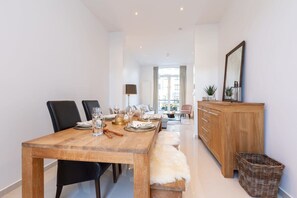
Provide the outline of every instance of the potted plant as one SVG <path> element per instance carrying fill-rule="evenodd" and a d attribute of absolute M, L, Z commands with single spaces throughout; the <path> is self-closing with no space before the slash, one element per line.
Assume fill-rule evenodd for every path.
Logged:
<path fill-rule="evenodd" d="M 233 90 L 232 87 L 226 87 L 225 91 L 226 97 L 226 99 L 231 99 L 233 94 Z"/>
<path fill-rule="evenodd" d="M 210 86 L 206 86 L 204 89 L 204 90 L 207 94 L 208 96 L 208 100 L 215 100 L 215 93 L 217 89 L 215 86 L 216 85 L 208 85 Z"/>

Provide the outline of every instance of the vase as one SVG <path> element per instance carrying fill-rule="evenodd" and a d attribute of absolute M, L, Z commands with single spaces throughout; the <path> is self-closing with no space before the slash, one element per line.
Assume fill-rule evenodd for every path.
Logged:
<path fill-rule="evenodd" d="M 208 95 L 208 100 L 211 101 L 216 100 L 214 93 L 213 95 Z"/>

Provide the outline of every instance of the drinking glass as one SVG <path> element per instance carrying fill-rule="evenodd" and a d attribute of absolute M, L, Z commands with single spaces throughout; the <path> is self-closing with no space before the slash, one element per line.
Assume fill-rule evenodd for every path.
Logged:
<path fill-rule="evenodd" d="M 92 110 L 92 126 L 93 136 L 99 136 L 103 134 L 104 121 L 103 116 L 101 112 L 101 109 L 98 107 L 94 107 Z"/>

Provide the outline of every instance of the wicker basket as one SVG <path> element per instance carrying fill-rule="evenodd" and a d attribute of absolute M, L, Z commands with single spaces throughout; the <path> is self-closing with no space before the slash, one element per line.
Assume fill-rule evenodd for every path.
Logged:
<path fill-rule="evenodd" d="M 244 188 L 249 195 L 255 197 L 277 197 L 279 183 L 282 175 L 283 170 L 285 166 L 282 164 L 272 159 L 265 155 L 261 154 L 241 153 L 237 153 L 236 158 L 238 163 L 239 181 L 240 185 Z"/>

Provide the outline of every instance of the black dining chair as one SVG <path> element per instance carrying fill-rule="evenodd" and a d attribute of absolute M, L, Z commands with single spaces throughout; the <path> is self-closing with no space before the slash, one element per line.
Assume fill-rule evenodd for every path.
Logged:
<path fill-rule="evenodd" d="M 95 180 L 96 196 L 97 198 L 101 198 L 100 187 L 100 176 L 107 170 L 111 163 L 84 162 L 78 161 L 62 160 L 58 160 L 57 179 L 57 183 L 56 198 L 59 198 L 61 194 L 63 186 L 72 184 L 86 181 Z M 76 105 L 74 101 L 48 101 L 47 106 L 49 111 L 55 133 L 65 129 L 70 128 L 75 126 L 77 122 L 81 121 L 80 115 Z"/>
<path fill-rule="evenodd" d="M 88 120 L 92 120 L 92 111 L 94 107 L 99 107 L 100 109 L 100 105 L 98 101 L 96 100 L 83 100 L 82 103 L 85 113 L 87 121 Z"/>
<path fill-rule="evenodd" d="M 100 109 L 100 105 L 98 101 L 96 100 L 83 100 L 82 103 L 85 113 L 87 121 L 88 120 L 92 120 L 92 111 L 94 107 L 99 107 Z M 120 174 L 122 173 L 122 169 L 121 164 L 112 164 L 113 174 L 113 178 L 114 182 L 117 182 L 118 177 L 117 177 L 116 172 L 116 168 L 118 165 L 119 173 Z"/>

